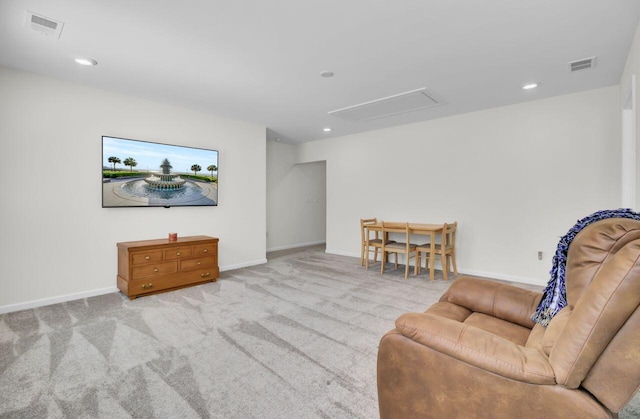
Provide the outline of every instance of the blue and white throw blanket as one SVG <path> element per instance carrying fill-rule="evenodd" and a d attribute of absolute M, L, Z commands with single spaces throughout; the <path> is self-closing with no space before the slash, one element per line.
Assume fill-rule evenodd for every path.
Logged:
<path fill-rule="evenodd" d="M 550 272 L 551 277 L 543 292 L 543 297 L 535 312 L 531 317 L 534 322 L 539 323 L 546 327 L 554 316 L 563 308 L 567 305 L 566 297 L 565 276 L 565 272 L 568 249 L 572 241 L 581 230 L 590 224 L 604 219 L 613 218 L 628 218 L 640 220 L 640 213 L 635 212 L 630 209 L 618 209 L 614 210 L 605 210 L 596 212 L 580 220 L 560 239 L 554 256 L 552 262 L 552 268 Z"/>

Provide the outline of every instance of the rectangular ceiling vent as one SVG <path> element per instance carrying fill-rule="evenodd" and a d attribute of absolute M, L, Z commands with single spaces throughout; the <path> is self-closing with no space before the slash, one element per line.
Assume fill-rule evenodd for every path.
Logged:
<path fill-rule="evenodd" d="M 30 11 L 27 11 L 26 14 L 25 25 L 35 31 L 44 35 L 49 36 L 53 38 L 59 38 L 64 24 L 63 22 L 57 21 Z"/>
<path fill-rule="evenodd" d="M 571 72 L 594 68 L 595 64 L 596 58 L 595 56 L 578 60 L 571 62 L 569 62 L 569 67 Z"/>
<path fill-rule="evenodd" d="M 401 114 L 413 111 L 435 107 L 441 105 L 442 101 L 438 100 L 432 92 L 428 92 L 426 88 L 419 89 L 351 106 L 335 110 L 328 112 L 330 115 L 352 121 L 360 122 L 379 118 Z"/>

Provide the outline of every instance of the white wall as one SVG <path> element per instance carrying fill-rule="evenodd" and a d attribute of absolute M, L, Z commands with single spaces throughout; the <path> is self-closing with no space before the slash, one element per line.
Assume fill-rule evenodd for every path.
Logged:
<path fill-rule="evenodd" d="M 294 164 L 296 146 L 274 141 L 267 141 L 267 250 L 271 251 L 298 247 L 325 242 L 326 234 L 326 167 L 325 162 L 319 161 L 300 164 Z"/>
<path fill-rule="evenodd" d="M 540 284 L 546 283 L 557 241 L 580 218 L 600 209 L 620 207 L 620 109 L 619 86 L 604 88 L 436 120 L 298 145 L 296 162 L 327 160 L 327 252 L 359 257 L 359 218 L 374 217 L 385 220 L 438 223 L 456 220 L 460 223 L 457 248 L 459 268 L 462 272 Z M 546 255 L 542 261 L 537 260 L 538 249 Z"/>
<path fill-rule="evenodd" d="M 265 207 L 266 140 L 264 127 L 60 81 L 0 67 L 0 135 L 2 194 L 0 229 L 2 236 L 0 291 L 0 312 L 87 295 L 115 290 L 117 263 L 116 243 L 123 241 L 163 238 L 171 231 L 183 236 L 204 234 L 220 238 L 219 261 L 222 270 L 265 262 L 266 245 L 264 239 L 266 230 Z M 101 135 L 106 135 L 219 150 L 219 207 L 132 208 L 101 209 Z"/>
<path fill-rule="evenodd" d="M 631 46 L 620 82 L 621 93 L 626 96 L 630 85 L 632 76 L 636 75 L 636 84 L 635 89 L 636 101 L 640 96 L 640 24 L 637 29 Z M 640 177 L 640 129 L 637 128 L 637 124 L 640 119 L 640 106 L 636 105 L 636 155 L 635 161 L 636 167 L 636 210 L 640 207 L 640 182 L 637 181 Z M 618 105 L 623 106 L 622 103 Z"/>

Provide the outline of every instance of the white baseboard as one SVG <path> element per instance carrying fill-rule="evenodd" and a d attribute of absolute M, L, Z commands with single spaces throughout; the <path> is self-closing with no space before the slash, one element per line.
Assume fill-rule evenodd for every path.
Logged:
<path fill-rule="evenodd" d="M 311 246 L 323 244 L 326 244 L 326 241 L 322 240 L 324 241 L 320 241 L 304 243 L 293 244 L 291 245 L 279 246 L 267 249 L 267 252 L 270 252 L 284 250 L 299 248 Z"/>
<path fill-rule="evenodd" d="M 325 253 L 337 255 L 342 256 L 358 258 L 359 259 L 360 258 L 360 254 L 351 253 L 351 252 L 338 251 L 330 249 L 326 248 L 328 249 L 325 249 Z"/>
<path fill-rule="evenodd" d="M 522 283 L 531 285 L 546 286 L 547 282 L 537 279 L 525 277 L 520 277 L 507 275 L 496 273 L 479 271 L 471 270 L 459 270 L 459 274 L 460 273 L 467 275 L 477 276 L 482 277 L 495 279 L 512 282 Z"/>
<path fill-rule="evenodd" d="M 221 266 L 220 269 L 221 272 L 226 271 L 248 267 L 257 265 L 266 264 L 267 263 L 267 259 L 265 257 L 264 259 L 260 259 L 252 261 L 245 262 L 238 264 Z"/>
<path fill-rule="evenodd" d="M 8 305 L 0 306 L 0 314 L 2 314 L 30 309 L 41 307 L 53 304 L 66 302 L 95 296 L 107 294 L 120 291 L 114 286 L 92 290 L 46 298 Z M 267 262 L 266 258 L 234 265 L 228 265 L 220 268 L 220 271 L 224 271 L 268 263 Z"/>
<path fill-rule="evenodd" d="M 539 279 L 506 275 L 497 273 L 462 269 L 458 269 L 459 273 L 462 274 L 495 279 L 512 282 L 522 283 L 531 285 L 546 286 L 546 282 Z M 330 249 L 326 249 L 325 253 L 349 257 L 360 258 L 360 254 L 355 254 L 350 252 L 338 251 Z"/>
<path fill-rule="evenodd" d="M 98 289 L 63 295 L 20 303 L 0 306 L 0 314 L 36 308 L 53 304 L 101 295 L 116 292 L 118 292 L 118 288 L 114 286 Z"/>

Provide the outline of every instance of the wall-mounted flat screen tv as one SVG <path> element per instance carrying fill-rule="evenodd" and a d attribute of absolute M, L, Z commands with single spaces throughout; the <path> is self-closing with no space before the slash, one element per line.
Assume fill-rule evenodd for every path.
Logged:
<path fill-rule="evenodd" d="M 218 151 L 214 150 L 103 136 L 102 141 L 102 208 L 129 207 L 218 206 Z"/>

